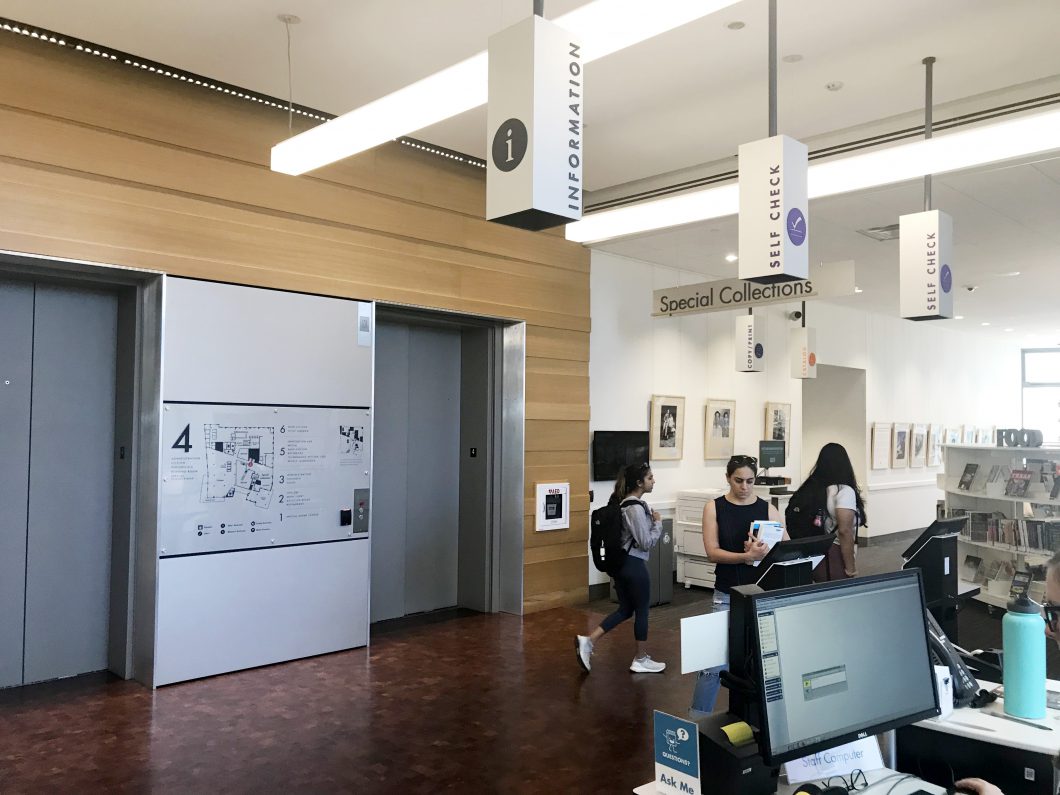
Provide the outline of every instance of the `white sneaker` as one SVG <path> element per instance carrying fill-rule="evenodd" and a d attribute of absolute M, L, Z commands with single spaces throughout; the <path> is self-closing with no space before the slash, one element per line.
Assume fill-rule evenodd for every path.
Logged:
<path fill-rule="evenodd" d="M 641 658 L 635 658 L 630 667 L 630 672 L 641 673 L 660 673 L 664 671 L 666 667 L 666 663 L 652 660 L 648 654 Z"/>
<path fill-rule="evenodd" d="M 590 658 L 593 652 L 593 644 L 588 636 L 576 635 L 576 651 L 579 663 L 586 672 L 591 672 L 591 663 Z"/>

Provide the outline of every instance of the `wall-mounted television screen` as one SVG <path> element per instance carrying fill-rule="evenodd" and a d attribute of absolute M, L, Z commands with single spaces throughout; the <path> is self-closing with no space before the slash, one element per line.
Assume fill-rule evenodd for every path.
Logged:
<path fill-rule="evenodd" d="M 592 445 L 592 481 L 604 481 L 616 479 L 621 468 L 629 464 L 647 462 L 649 453 L 649 433 L 645 431 L 598 431 L 594 431 Z"/>

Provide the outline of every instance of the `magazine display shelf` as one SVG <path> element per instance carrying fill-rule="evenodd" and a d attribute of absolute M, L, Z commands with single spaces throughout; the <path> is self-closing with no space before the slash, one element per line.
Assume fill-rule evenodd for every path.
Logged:
<path fill-rule="evenodd" d="M 1055 526 L 1055 536 L 1060 540 L 1060 499 L 1049 499 L 1053 481 L 1050 475 L 1043 484 L 1040 474 L 1044 466 L 1054 472 L 1056 465 L 1060 465 L 1060 447 L 1019 448 L 961 445 L 947 445 L 943 447 L 944 469 L 938 476 L 938 486 L 944 493 L 947 516 L 956 510 L 1002 514 L 1007 519 L 1029 519 Z M 975 599 L 988 605 L 992 609 L 1005 607 L 1008 600 L 1007 581 L 991 590 L 989 582 L 970 582 L 964 563 L 969 555 L 981 558 L 985 565 L 997 561 L 1015 568 L 1044 565 L 1060 544 L 1054 544 L 1054 550 L 984 540 L 973 540 L 963 533 L 958 540 L 958 562 L 961 589 L 978 586 L 982 589 Z M 1034 473 L 1025 495 L 1020 497 L 1004 495 L 1008 478 L 999 477 L 1007 466 L 1009 471 L 1016 469 L 1029 469 Z M 958 485 L 969 464 L 979 465 L 969 490 L 958 489 Z M 1002 467 L 995 482 L 988 482 L 991 471 L 995 465 Z M 1053 517 L 1042 515 L 1041 510 L 1056 509 Z M 1028 514 L 1031 505 L 1038 507 L 1033 516 Z"/>

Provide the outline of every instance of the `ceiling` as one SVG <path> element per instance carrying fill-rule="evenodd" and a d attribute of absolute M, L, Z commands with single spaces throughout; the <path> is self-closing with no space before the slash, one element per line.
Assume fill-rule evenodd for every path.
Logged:
<path fill-rule="evenodd" d="M 0 0 L 0 16 L 84 39 L 283 99 L 288 91 L 286 30 L 278 14 L 296 14 L 302 21 L 291 29 L 293 101 L 338 115 L 484 49 L 488 36 L 530 14 L 531 0 L 186 0 L 177 3 L 146 3 L 141 0 Z M 803 58 L 779 63 L 779 131 L 812 142 L 838 130 L 854 130 L 922 111 L 924 55 L 935 55 L 935 103 L 957 107 L 964 99 L 993 93 L 1002 105 L 1010 88 L 1060 76 L 1060 3 L 1043 0 L 894 0 L 881 7 L 841 0 L 779 0 L 779 55 Z M 590 64 L 587 69 L 585 184 L 602 196 L 633 192 L 633 182 L 730 158 L 740 143 L 766 135 L 766 0 L 745 0 L 721 12 Z M 984 333 L 1039 334 L 1044 345 L 1060 342 L 1060 316 L 1041 297 L 1060 294 L 1060 269 L 1054 263 L 1060 238 L 1060 159 L 1045 159 L 936 177 L 935 205 L 955 216 L 959 322 Z M 855 259 L 862 293 L 847 300 L 891 315 L 897 312 L 897 241 L 877 243 L 854 230 L 895 223 L 898 215 L 923 208 L 920 181 L 811 203 L 811 260 Z M 735 217 L 596 246 L 624 255 L 720 277 L 736 273 L 723 257 L 736 248 Z M 485 108 L 480 108 L 410 135 L 480 157 L 485 155 Z M 546 16 L 555 17 L 583 4 L 585 0 L 546 0 Z M 837 80 L 844 85 L 838 92 L 824 87 Z"/>

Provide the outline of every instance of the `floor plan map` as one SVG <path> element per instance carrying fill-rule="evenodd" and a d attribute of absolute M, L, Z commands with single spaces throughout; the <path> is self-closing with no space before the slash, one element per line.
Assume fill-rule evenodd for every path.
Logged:
<path fill-rule="evenodd" d="M 275 428 L 259 426 L 227 426 L 207 423 L 204 427 L 206 446 L 206 472 L 202 482 L 201 501 L 207 503 L 243 500 L 261 509 L 268 509 L 272 500 L 274 477 L 274 450 Z"/>

